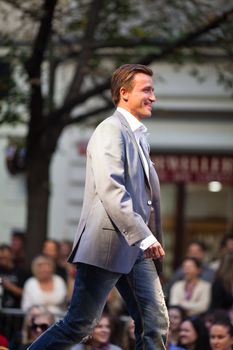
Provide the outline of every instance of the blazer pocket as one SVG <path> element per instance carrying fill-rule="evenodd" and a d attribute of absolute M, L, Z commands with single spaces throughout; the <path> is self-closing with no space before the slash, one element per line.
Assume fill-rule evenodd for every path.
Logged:
<path fill-rule="evenodd" d="M 104 227 L 102 227 L 102 229 L 108 231 L 112 231 L 116 232 L 116 229 L 112 228 Z"/>

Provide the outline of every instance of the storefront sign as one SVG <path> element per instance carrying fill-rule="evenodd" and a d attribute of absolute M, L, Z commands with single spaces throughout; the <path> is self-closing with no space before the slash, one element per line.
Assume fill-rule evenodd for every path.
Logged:
<path fill-rule="evenodd" d="M 218 181 L 229 184 L 233 184 L 233 156 L 215 156 L 193 155 L 157 155 L 153 154 L 151 158 L 155 165 L 156 170 L 159 176 L 161 182 L 203 182 Z"/>

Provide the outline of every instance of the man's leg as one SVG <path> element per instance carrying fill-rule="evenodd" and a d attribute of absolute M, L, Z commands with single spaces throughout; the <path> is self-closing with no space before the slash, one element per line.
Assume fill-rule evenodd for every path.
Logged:
<path fill-rule="evenodd" d="M 122 275 L 116 286 L 126 303 L 129 313 L 135 322 L 136 348 L 138 350 L 164 350 L 166 349 L 165 345 L 168 328 L 168 315 L 162 289 L 158 275 L 153 262 L 151 259 L 145 259 L 142 252 L 131 271 L 128 275 Z"/>
<path fill-rule="evenodd" d="M 31 350 L 64 350 L 68 349 L 73 345 L 82 341 L 87 335 L 91 334 L 93 328 L 96 324 L 101 315 L 106 302 L 107 297 L 110 291 L 115 285 L 121 274 L 111 272 L 89 265 L 83 264 L 79 264 L 78 267 L 72 299 L 68 310 L 63 320 L 59 321 L 39 337 L 28 349 Z"/>

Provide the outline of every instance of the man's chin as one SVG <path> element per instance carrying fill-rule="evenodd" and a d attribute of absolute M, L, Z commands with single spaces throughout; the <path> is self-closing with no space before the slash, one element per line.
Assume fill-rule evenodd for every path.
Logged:
<path fill-rule="evenodd" d="M 152 112 L 147 112 L 149 113 L 145 113 L 141 116 L 141 120 L 142 119 L 150 118 L 152 116 Z"/>

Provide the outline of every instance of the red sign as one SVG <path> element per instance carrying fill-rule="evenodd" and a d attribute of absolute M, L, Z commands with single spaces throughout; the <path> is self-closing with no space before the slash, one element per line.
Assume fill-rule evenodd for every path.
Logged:
<path fill-rule="evenodd" d="M 152 160 L 155 164 L 155 167 L 158 174 L 161 182 L 202 182 L 219 181 L 224 183 L 233 184 L 233 156 L 216 156 L 194 155 L 152 155 Z"/>

